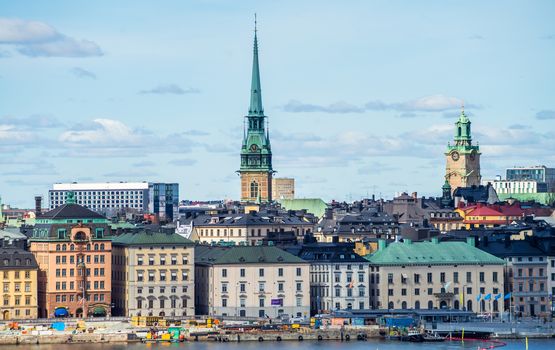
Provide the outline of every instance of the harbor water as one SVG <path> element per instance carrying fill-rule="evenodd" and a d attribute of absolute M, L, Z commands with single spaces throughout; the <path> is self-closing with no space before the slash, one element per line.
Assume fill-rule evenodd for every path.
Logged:
<path fill-rule="evenodd" d="M 425 350 L 492 349 L 491 345 L 500 350 L 526 350 L 526 340 L 507 340 L 503 341 L 506 345 L 499 347 L 499 343 L 484 341 L 448 341 L 440 343 L 413 343 L 378 340 L 373 339 L 366 341 L 336 342 L 332 341 L 318 342 L 314 341 L 292 342 L 255 342 L 233 343 L 199 342 L 145 344 L 141 343 L 119 344 L 55 344 L 33 345 L 13 345 L 1 346 L 0 350 L 122 350 L 162 350 L 166 349 L 185 350 L 258 350 L 264 348 L 264 350 L 392 350 L 396 349 L 411 350 Z M 529 339 L 528 350 L 544 349 L 549 350 L 555 349 L 555 339 Z"/>

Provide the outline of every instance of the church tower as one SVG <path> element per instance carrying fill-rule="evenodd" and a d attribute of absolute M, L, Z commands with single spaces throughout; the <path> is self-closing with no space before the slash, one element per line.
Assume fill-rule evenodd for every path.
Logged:
<path fill-rule="evenodd" d="M 271 148 L 267 123 L 267 118 L 264 114 L 262 103 L 261 88 L 258 55 L 258 48 L 256 22 L 255 20 L 254 50 L 253 57 L 252 76 L 250 98 L 250 105 L 247 116 L 245 117 L 244 134 L 241 150 L 241 161 L 239 173 L 241 180 L 241 202 L 268 202 L 272 201 L 272 177 L 274 172 L 272 166 L 272 157 Z"/>
<path fill-rule="evenodd" d="M 479 186 L 481 181 L 480 168 L 480 153 L 478 145 L 472 145 L 471 128 L 471 123 L 469 119 L 465 114 L 463 107 L 459 118 L 455 124 L 455 136 L 453 145 L 449 144 L 445 153 L 446 159 L 446 173 L 445 178 L 446 182 L 450 187 L 452 193 L 459 187 L 469 187 L 474 185 Z"/>

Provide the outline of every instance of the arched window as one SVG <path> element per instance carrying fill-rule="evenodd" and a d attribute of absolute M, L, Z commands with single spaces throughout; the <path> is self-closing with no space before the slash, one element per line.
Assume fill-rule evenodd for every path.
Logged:
<path fill-rule="evenodd" d="M 94 244 L 94 249 L 95 251 L 99 250 L 99 244 Z"/>
<path fill-rule="evenodd" d="M 459 300 L 455 300 L 454 303 L 454 309 L 458 309 L 457 310 L 460 308 L 460 304 Z"/>
<path fill-rule="evenodd" d="M 67 249 L 67 245 L 66 244 L 62 244 L 62 251 L 66 251 Z"/>
<path fill-rule="evenodd" d="M 465 311 L 472 311 L 472 302 L 473 301 L 469 300 L 467 302 L 467 310 Z"/>
<path fill-rule="evenodd" d="M 71 244 L 70 247 L 70 251 L 74 251 L 75 249 L 75 248 L 74 244 Z"/>
<path fill-rule="evenodd" d="M 88 244 L 87 243 L 86 250 L 90 251 L 91 250 L 91 246 L 92 245 Z"/>
<path fill-rule="evenodd" d="M 428 301 L 428 309 L 433 309 L 433 301 Z"/>
<path fill-rule="evenodd" d="M 105 247 L 104 243 L 101 243 L 100 245 L 100 249 L 102 252 L 105 248 Z"/>
<path fill-rule="evenodd" d="M 495 300 L 493 302 L 493 310 L 494 312 L 498 312 L 499 310 L 498 302 L 499 301 Z"/>
<path fill-rule="evenodd" d="M 404 301 L 402 303 L 402 309 L 407 309 L 407 303 L 408 302 Z"/>
<path fill-rule="evenodd" d="M 415 309 L 418 309 L 416 310 L 420 309 L 420 301 L 416 301 L 415 304 Z"/>
<path fill-rule="evenodd" d="M 259 190 L 259 186 L 257 182 L 256 181 L 252 181 L 250 187 L 250 197 L 253 198 L 257 198 L 258 196 Z"/>
<path fill-rule="evenodd" d="M 394 309 L 394 303 L 393 302 L 389 302 L 388 305 L 388 309 Z"/>
<path fill-rule="evenodd" d="M 61 250 L 61 246 L 62 245 L 58 244 L 56 246 L 56 251 L 60 251 Z"/>
<path fill-rule="evenodd" d="M 462 131 L 460 125 L 458 128 L 458 135 L 460 138 Z"/>

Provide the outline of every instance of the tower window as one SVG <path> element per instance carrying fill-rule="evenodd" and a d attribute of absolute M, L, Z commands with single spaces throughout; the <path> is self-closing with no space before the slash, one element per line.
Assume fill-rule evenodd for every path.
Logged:
<path fill-rule="evenodd" d="M 257 198 L 258 196 L 259 186 L 257 182 L 256 181 L 252 181 L 250 187 L 250 197 L 253 198 Z"/>

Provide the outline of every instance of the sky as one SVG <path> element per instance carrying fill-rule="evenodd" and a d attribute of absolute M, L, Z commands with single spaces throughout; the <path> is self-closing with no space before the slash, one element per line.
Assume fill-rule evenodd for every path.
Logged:
<path fill-rule="evenodd" d="M 453 138 L 454 125 L 463 102 L 472 122 L 473 139 L 480 144 L 483 179 L 503 174 L 507 166 L 555 165 L 555 30 L 553 1 L 220 1 L 0 1 L 0 194 L 4 202 L 16 207 L 32 207 L 34 195 L 46 195 L 53 183 L 125 181 L 179 182 L 181 199 L 239 199 L 240 193 L 238 171 L 243 122 L 249 105 L 254 17 L 257 12 L 263 104 L 269 121 L 274 167 L 278 177 L 295 177 L 297 196 L 350 201 L 373 195 L 389 199 L 402 190 L 428 196 L 439 195 L 444 181 L 446 144 Z"/>

